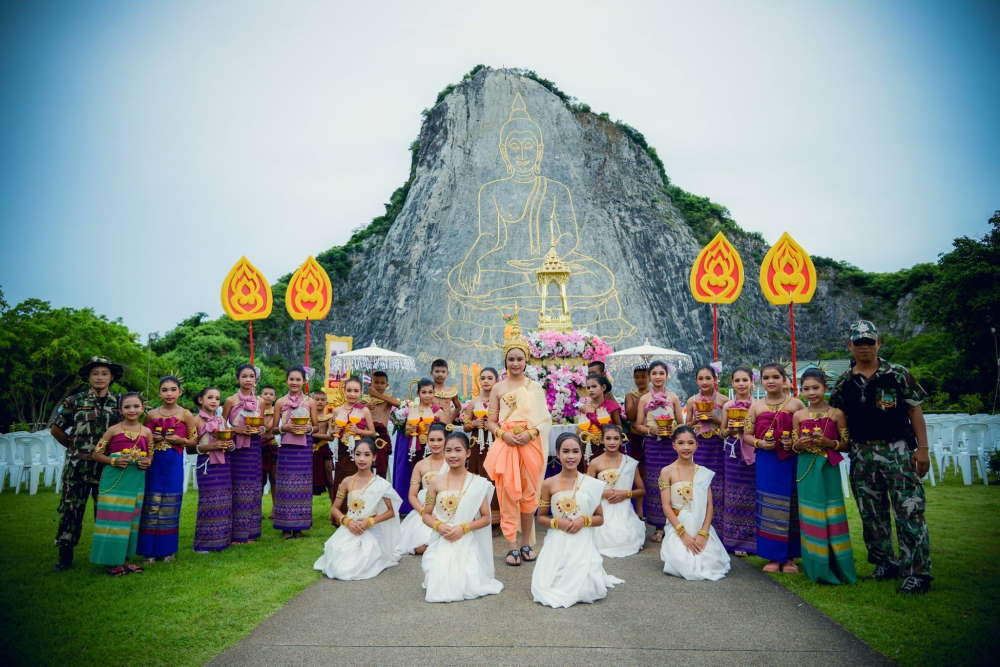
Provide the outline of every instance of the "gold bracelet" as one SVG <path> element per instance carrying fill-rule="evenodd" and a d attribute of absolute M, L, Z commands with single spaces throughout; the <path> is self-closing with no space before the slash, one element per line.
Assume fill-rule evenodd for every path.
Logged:
<path fill-rule="evenodd" d="M 554 530 L 559 530 L 558 523 L 558 517 L 552 517 L 550 520 L 550 528 Z"/>
<path fill-rule="evenodd" d="M 368 521 L 369 528 L 374 526 L 376 523 L 376 521 L 374 517 L 370 517 L 366 520 Z"/>
<path fill-rule="evenodd" d="M 439 520 L 438 520 L 433 524 L 432 529 L 433 531 L 437 532 L 437 531 L 439 527 L 443 522 Z"/>
<path fill-rule="evenodd" d="M 470 524 L 466 523 L 463 523 L 462 526 L 463 534 L 467 534 L 470 532 L 471 528 Z"/>
<path fill-rule="evenodd" d="M 351 520 L 349 516 L 345 514 L 346 515 L 343 515 L 341 520 L 340 523 L 341 526 L 344 526 Z"/>
<path fill-rule="evenodd" d="M 633 492 L 632 490 L 628 490 L 627 492 L 626 490 L 626 498 L 628 499 L 632 499 L 633 497 Z"/>
<path fill-rule="evenodd" d="M 708 530 L 702 529 L 697 532 L 697 534 L 706 538 L 706 540 L 709 536 Z"/>
<path fill-rule="evenodd" d="M 591 527 L 592 525 L 592 517 L 588 515 L 582 515 L 584 527 Z"/>
<path fill-rule="evenodd" d="M 675 527 L 675 532 L 678 536 L 682 536 L 686 533 L 686 529 L 683 524 L 678 523 Z"/>

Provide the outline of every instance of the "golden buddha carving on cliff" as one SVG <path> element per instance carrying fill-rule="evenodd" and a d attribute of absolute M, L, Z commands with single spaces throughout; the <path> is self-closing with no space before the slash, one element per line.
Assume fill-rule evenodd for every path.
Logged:
<path fill-rule="evenodd" d="M 548 259 L 570 273 L 566 282 L 559 289 L 561 311 L 572 316 L 573 327 L 589 331 L 613 343 L 634 334 L 635 327 L 624 318 L 613 272 L 601 262 L 585 253 L 587 236 L 581 234 L 570 189 L 564 183 L 544 175 L 542 160 L 545 148 L 542 131 L 530 115 L 520 94 L 516 94 L 507 120 L 500 129 L 499 151 L 508 175 L 482 184 L 477 195 L 477 235 L 462 259 L 448 274 L 449 303 L 447 320 L 435 333 L 436 337 L 451 344 L 495 351 L 502 340 L 502 315 L 518 308 L 528 328 L 542 324 L 537 318 L 547 319 L 545 310 L 548 282 L 537 280 Z"/>

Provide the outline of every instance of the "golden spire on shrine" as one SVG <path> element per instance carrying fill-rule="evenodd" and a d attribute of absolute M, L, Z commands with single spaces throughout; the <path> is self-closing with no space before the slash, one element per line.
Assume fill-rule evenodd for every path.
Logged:
<path fill-rule="evenodd" d="M 543 330 L 571 331 L 573 327 L 566 292 L 571 272 L 569 267 L 557 254 L 554 241 L 543 259 L 542 268 L 536 271 L 539 292 L 541 297 L 541 308 L 538 318 L 538 329 Z M 550 283 L 558 290 L 560 301 L 560 314 L 551 314 L 546 311 L 546 303 Z"/>

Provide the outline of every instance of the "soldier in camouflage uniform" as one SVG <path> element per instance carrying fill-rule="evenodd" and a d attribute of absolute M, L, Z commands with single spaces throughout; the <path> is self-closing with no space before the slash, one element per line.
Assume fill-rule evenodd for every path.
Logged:
<path fill-rule="evenodd" d="M 872 322 L 861 320 L 851 326 L 848 346 L 854 357 L 851 368 L 838 379 L 833 389 L 830 404 L 845 411 L 851 442 L 851 484 L 863 524 L 863 533 L 869 561 L 876 566 L 872 577 L 877 580 L 904 578 L 900 591 L 906 593 L 926 593 L 932 580 L 929 536 L 924 514 L 925 498 L 921 479 L 929 468 L 929 457 L 925 423 L 921 406 L 927 395 L 906 368 L 888 362 L 878 356 L 878 334 Z M 894 557 L 890 516 L 890 505 L 895 518 L 900 557 Z"/>
<path fill-rule="evenodd" d="M 78 371 L 79 376 L 89 384 L 89 389 L 69 396 L 59 405 L 51 424 L 51 430 L 54 437 L 67 448 L 66 461 L 63 473 L 61 501 L 58 510 L 61 516 L 55 542 L 59 550 L 59 559 L 55 568 L 58 572 L 72 566 L 74 548 L 79 540 L 88 497 L 93 496 L 95 512 L 101 474 L 103 465 L 91 458 L 98 441 L 110 426 L 120 421 L 119 396 L 109 393 L 110 384 L 122 376 L 123 368 L 102 357 L 94 357 Z"/>

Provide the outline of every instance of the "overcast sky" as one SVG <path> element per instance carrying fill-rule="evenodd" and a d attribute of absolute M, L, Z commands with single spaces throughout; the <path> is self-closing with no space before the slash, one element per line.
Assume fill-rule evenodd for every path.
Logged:
<path fill-rule="evenodd" d="M 142 333 L 166 330 L 193 312 L 221 313 L 218 285 L 233 262 L 244 253 L 272 280 L 295 269 L 305 256 L 345 242 L 352 231 L 384 211 L 383 204 L 408 175 L 409 146 L 438 91 L 477 64 L 532 68 L 569 94 L 636 127 L 656 147 L 674 184 L 727 206 L 739 224 L 773 241 L 786 229 L 810 252 L 846 260 L 870 271 L 888 271 L 935 259 L 957 235 L 981 236 L 1000 201 L 1000 48 L 996 47 L 1000 2 L 949 2 L 774 2 L 426 2 L 36 2 L 6 1 L 0 9 L 0 287 L 11 304 L 36 296 L 59 306 L 92 307 Z"/>

